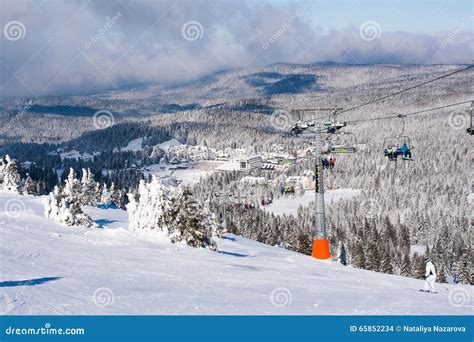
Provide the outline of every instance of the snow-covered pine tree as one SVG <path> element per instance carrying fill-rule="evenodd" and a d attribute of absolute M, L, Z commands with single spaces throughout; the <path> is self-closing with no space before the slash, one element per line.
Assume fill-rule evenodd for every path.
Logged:
<path fill-rule="evenodd" d="M 446 266 L 442 263 L 438 265 L 438 266 L 436 269 L 437 274 L 437 278 L 436 281 L 440 283 L 447 283 L 447 281 Z"/>
<path fill-rule="evenodd" d="M 419 279 L 423 279 L 425 275 L 425 268 L 424 257 L 415 252 L 413 255 L 412 260 L 412 276 L 415 278 Z"/>
<path fill-rule="evenodd" d="M 207 248 L 214 250 L 218 248 L 212 237 L 212 232 L 209 226 L 206 225 L 207 218 L 203 215 L 200 204 L 195 200 L 189 188 L 185 187 L 172 200 L 173 204 L 172 205 L 171 216 L 167 219 L 173 219 L 167 223 L 169 224 L 170 236 L 173 242 L 185 241 L 189 246 Z"/>
<path fill-rule="evenodd" d="M 365 269 L 374 271 L 378 271 L 380 267 L 380 256 L 378 250 L 377 244 L 373 242 L 369 242 L 366 251 L 365 255 L 366 255 Z"/>
<path fill-rule="evenodd" d="M 120 204 L 120 208 L 124 210 L 126 209 L 126 204 L 128 203 L 128 199 L 127 194 L 125 189 L 121 189 L 120 192 L 121 199 Z"/>
<path fill-rule="evenodd" d="M 129 225 L 132 230 L 145 229 L 153 230 L 154 229 L 162 231 L 167 235 L 169 235 L 168 225 L 169 219 L 171 202 L 170 199 L 170 190 L 165 186 L 161 180 L 156 177 L 153 177 L 150 183 L 146 183 L 144 180 L 140 181 L 137 196 L 134 194 L 128 194 L 129 202 L 127 205 L 127 210 L 129 217 Z"/>
<path fill-rule="evenodd" d="M 63 197 L 61 189 L 57 186 L 55 186 L 52 192 L 47 196 L 45 204 L 45 211 L 44 213 L 47 218 L 50 218 L 58 221 L 61 209 L 61 205 Z"/>
<path fill-rule="evenodd" d="M 58 222 L 71 226 L 81 226 L 90 227 L 94 225 L 90 217 L 82 211 L 81 207 L 83 202 L 81 183 L 77 180 L 75 171 L 71 168 L 63 188 L 56 186 L 53 191 L 48 196 L 45 203 L 45 216 L 53 219 Z"/>
<path fill-rule="evenodd" d="M 407 277 L 411 276 L 411 264 L 410 257 L 408 253 L 405 253 L 403 257 L 401 266 L 400 267 L 400 275 L 403 276 Z"/>
<path fill-rule="evenodd" d="M 111 197 L 113 206 L 114 205 L 118 208 L 122 208 L 123 204 L 122 195 L 122 193 L 120 189 L 116 189 L 114 182 L 112 182 L 110 189 Z"/>
<path fill-rule="evenodd" d="M 111 206 L 113 202 L 111 190 L 108 189 L 106 184 L 104 183 L 102 187 L 102 191 L 101 195 L 100 204 L 106 207 L 107 207 Z"/>
<path fill-rule="evenodd" d="M 83 201 L 82 196 L 82 194 L 83 196 L 81 183 L 79 181 L 76 177 L 77 177 L 76 173 L 73 168 L 70 168 L 68 176 L 65 181 L 64 188 L 63 186 L 63 191 L 64 197 L 68 199 L 69 202 L 77 202 L 82 203 Z"/>
<path fill-rule="evenodd" d="M 81 180 L 82 192 L 82 204 L 84 205 L 88 205 L 93 206 L 97 205 L 95 193 L 96 182 L 94 180 L 94 175 L 89 168 L 87 169 L 82 169 L 82 176 Z"/>
<path fill-rule="evenodd" d="M 383 236 L 383 240 L 388 242 L 393 246 L 397 246 L 397 238 L 396 231 L 388 216 L 385 216 L 384 221 L 384 229 L 382 234 Z"/>
<path fill-rule="evenodd" d="M 313 243 L 311 234 L 306 233 L 303 231 L 301 231 L 297 233 L 296 241 L 296 245 L 294 249 L 296 251 L 300 253 L 306 254 L 310 254 L 312 250 L 312 243 Z"/>
<path fill-rule="evenodd" d="M 27 195 L 31 195 L 36 196 L 38 195 L 37 183 L 33 181 L 33 180 L 28 173 L 27 173 L 25 181 L 23 187 L 23 194 Z"/>
<path fill-rule="evenodd" d="M 59 222 L 63 223 L 69 226 L 81 226 L 90 227 L 94 225 L 90 217 L 82 211 L 81 205 L 81 201 L 76 199 L 77 200 L 72 200 L 65 196 L 62 200 L 60 209 Z"/>
<path fill-rule="evenodd" d="M 42 195 L 45 194 L 45 182 L 41 181 L 37 181 L 39 182 L 36 182 L 36 192 L 38 195 Z"/>
<path fill-rule="evenodd" d="M 18 170 L 16 162 L 7 155 L 6 154 L 5 161 L 6 159 L 6 164 L 4 168 L 3 183 L 3 190 L 20 193 L 21 187 L 21 179 Z"/>
<path fill-rule="evenodd" d="M 338 248 L 338 261 L 343 265 L 347 265 L 347 258 L 346 249 L 344 243 L 341 241 L 339 241 Z"/>
<path fill-rule="evenodd" d="M 382 256 L 381 263 L 379 271 L 385 273 L 389 274 L 393 274 L 393 269 L 391 257 L 390 246 L 389 242 L 387 242 L 386 246 L 387 247 L 382 250 Z"/>
<path fill-rule="evenodd" d="M 364 254 L 364 250 L 361 243 L 359 239 L 355 239 L 353 243 L 351 250 L 352 250 L 351 255 L 352 256 L 351 265 L 358 268 L 365 268 L 366 263 L 366 259 Z"/>
<path fill-rule="evenodd" d="M 217 248 L 212 238 L 212 234 L 220 235 L 218 224 L 215 217 L 209 210 L 198 208 L 193 205 L 197 203 L 193 198 L 191 192 L 187 188 L 180 191 L 173 195 L 169 188 L 157 177 L 153 177 L 149 183 L 142 180 L 139 185 L 138 194 L 138 200 L 134 194 L 129 194 L 129 201 L 127 208 L 131 229 L 154 229 L 159 230 L 170 237 L 172 242 L 184 241 L 189 245 L 195 247 L 203 247 L 213 249 Z"/>
<path fill-rule="evenodd" d="M 211 236 L 214 238 L 218 238 L 222 237 L 225 232 L 224 228 L 220 225 L 217 219 L 216 214 L 211 211 L 210 204 L 208 200 L 204 205 L 202 213 L 204 217 L 204 223 L 203 223 L 206 230 L 211 232 Z"/>
<path fill-rule="evenodd" d="M 3 185 L 5 174 L 6 165 L 6 161 L 4 157 L 2 157 L 4 156 L 0 157 L 0 189 L 3 189 Z"/>
<path fill-rule="evenodd" d="M 400 229 L 398 243 L 399 246 L 401 251 L 404 253 L 408 253 L 410 249 L 410 236 L 409 231 L 406 225 L 402 225 Z"/>
<path fill-rule="evenodd" d="M 101 202 L 102 190 L 101 186 L 99 182 L 97 182 L 95 183 L 94 194 L 94 201 L 95 205 L 99 204 Z"/>
<path fill-rule="evenodd" d="M 472 278 L 472 254 L 470 250 L 466 248 L 462 252 L 460 260 L 458 261 L 456 267 L 456 279 L 457 283 L 462 284 L 471 284 Z"/>

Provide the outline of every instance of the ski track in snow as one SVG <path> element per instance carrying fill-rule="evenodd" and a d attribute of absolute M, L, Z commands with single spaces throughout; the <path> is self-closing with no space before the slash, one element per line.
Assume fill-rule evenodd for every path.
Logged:
<path fill-rule="evenodd" d="M 411 291 L 423 287 L 423 281 L 351 268 L 332 262 L 321 262 L 307 256 L 232 235 L 218 241 L 219 252 L 190 248 L 181 244 L 171 245 L 157 231 L 141 232 L 127 231 L 127 213 L 117 209 L 86 208 L 95 220 L 99 220 L 105 228 L 93 229 L 63 226 L 43 217 L 43 198 L 18 195 L 0 192 L 0 249 L 2 257 L 0 287 L 0 314 L 170 314 L 308 314 L 312 315 L 329 314 L 398 314 L 472 314 L 473 296 L 472 286 L 460 287 L 472 299 L 462 307 L 450 306 L 448 292 L 460 289 L 455 285 L 436 284 L 440 295 Z M 9 217 L 6 209 L 13 201 L 25 209 L 18 218 Z"/>

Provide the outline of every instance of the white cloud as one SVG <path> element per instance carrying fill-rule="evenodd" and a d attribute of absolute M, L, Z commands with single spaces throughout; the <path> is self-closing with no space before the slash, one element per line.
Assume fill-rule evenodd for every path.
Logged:
<path fill-rule="evenodd" d="M 429 35 L 404 32 L 385 32 L 383 22 L 379 22 L 380 37 L 369 41 L 362 39 L 357 26 L 333 31 L 314 26 L 310 20 L 311 16 L 295 4 L 273 5 L 269 2 L 249 5 L 241 1 L 159 1 L 155 2 L 122 0 L 118 1 L 70 2 L 44 2 L 37 9 L 22 2 L 3 2 L 2 7 L 2 29 L 9 21 L 18 20 L 27 28 L 25 38 L 10 42 L 2 36 L 0 54 L 0 79 L 3 96 L 23 95 L 27 96 L 72 93 L 79 94 L 107 89 L 126 83 L 145 82 L 177 82 L 189 80 L 220 69 L 270 64 L 275 62 L 308 63 L 319 61 L 332 61 L 352 63 L 469 63 L 474 51 L 472 32 L 466 31 L 438 33 Z M 203 27 L 202 37 L 195 40 L 183 39 L 181 26 L 188 21 L 198 21 Z M 111 18 L 116 18 L 110 26 Z"/>

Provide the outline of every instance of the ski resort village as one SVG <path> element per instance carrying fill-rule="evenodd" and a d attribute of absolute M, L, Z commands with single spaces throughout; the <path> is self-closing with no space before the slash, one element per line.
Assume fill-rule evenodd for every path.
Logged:
<path fill-rule="evenodd" d="M 41 28 L 36 25 L 38 14 L 26 24 L 25 38 L 5 39 L 14 32 L 5 27 L 0 56 L 0 291 L 1 315 L 299 315 L 472 315 L 474 307 L 473 241 L 474 209 L 473 139 L 474 69 L 472 62 L 472 32 L 450 29 L 451 35 L 399 32 L 384 24 L 343 28 L 314 26 L 299 1 L 276 1 L 260 8 L 259 1 L 221 1 L 203 11 L 195 8 L 202 1 L 177 2 L 164 9 L 166 1 L 122 1 L 72 2 L 36 5 L 51 14 Z M 414 25 L 415 17 L 408 17 L 404 25 Z M 67 15 L 53 14 L 64 6 Z M 472 25 L 472 16 L 463 25 Z"/>

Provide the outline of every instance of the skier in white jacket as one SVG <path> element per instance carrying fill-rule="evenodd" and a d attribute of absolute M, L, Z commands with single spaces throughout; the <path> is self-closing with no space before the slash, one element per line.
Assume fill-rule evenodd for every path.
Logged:
<path fill-rule="evenodd" d="M 435 293 L 436 291 L 434 285 L 436 278 L 436 273 L 435 268 L 431 261 L 429 257 L 425 257 L 424 260 L 426 267 L 425 278 L 425 282 L 423 291 Z"/>

